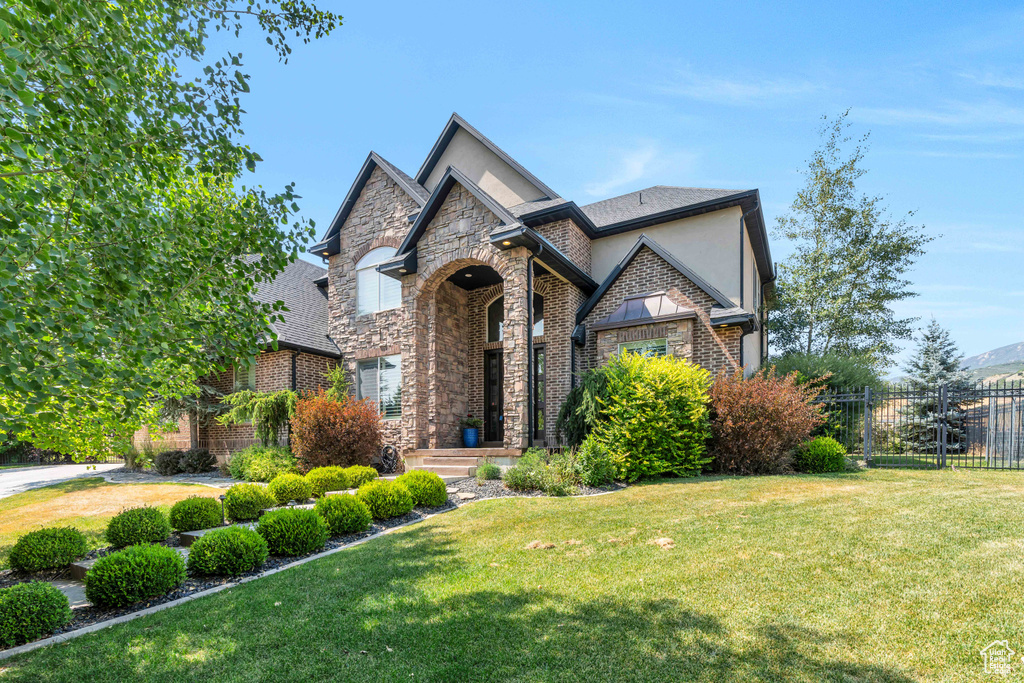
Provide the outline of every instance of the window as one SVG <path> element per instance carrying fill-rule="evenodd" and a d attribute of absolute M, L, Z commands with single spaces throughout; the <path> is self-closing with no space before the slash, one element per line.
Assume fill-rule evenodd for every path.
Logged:
<path fill-rule="evenodd" d="M 534 320 L 533 337 L 539 337 L 544 335 L 544 302 L 543 297 L 535 293 L 534 292 L 533 303 L 533 312 Z"/>
<path fill-rule="evenodd" d="M 246 389 L 255 390 L 256 386 L 256 361 L 254 358 L 252 363 L 246 368 L 235 366 L 233 369 L 233 391 L 240 391 Z"/>
<path fill-rule="evenodd" d="M 366 399 L 376 402 L 384 419 L 401 418 L 401 380 L 400 355 L 392 355 L 361 361 L 357 365 L 357 395 L 359 399 Z"/>
<path fill-rule="evenodd" d="M 494 300 L 487 308 L 487 342 L 497 342 L 503 340 L 504 306 L 504 297 L 502 296 Z"/>
<path fill-rule="evenodd" d="M 401 303 L 401 283 L 395 279 L 377 272 L 375 267 L 395 255 L 396 249 L 389 247 L 382 247 L 371 250 L 356 263 L 357 315 L 363 315 L 398 307 Z"/>
<path fill-rule="evenodd" d="M 656 339 L 624 343 L 618 344 L 618 349 L 620 353 L 626 351 L 643 355 L 663 356 L 667 354 L 667 340 L 664 338 Z"/>

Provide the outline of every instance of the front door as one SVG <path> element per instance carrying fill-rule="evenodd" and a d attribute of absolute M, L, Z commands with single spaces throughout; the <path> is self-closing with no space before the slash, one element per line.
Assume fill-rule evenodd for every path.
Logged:
<path fill-rule="evenodd" d="M 499 442 L 503 440 L 503 350 L 497 349 L 485 351 L 485 370 L 484 375 L 485 391 L 484 440 L 490 442 Z"/>
<path fill-rule="evenodd" d="M 533 404 L 534 414 L 534 438 L 543 444 L 546 434 L 546 427 L 545 423 L 546 413 L 545 368 L 545 345 L 534 346 L 534 400 Z"/>

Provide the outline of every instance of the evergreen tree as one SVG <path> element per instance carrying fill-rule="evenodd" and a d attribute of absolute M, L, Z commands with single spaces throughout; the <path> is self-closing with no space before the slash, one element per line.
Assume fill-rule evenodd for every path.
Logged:
<path fill-rule="evenodd" d="M 919 394 L 920 398 L 914 398 L 901 410 L 903 439 L 912 452 L 931 454 L 937 452 L 941 421 L 945 419 L 947 427 L 946 440 L 947 452 L 958 452 L 966 445 L 965 432 L 965 391 L 970 385 L 969 375 L 962 367 L 963 356 L 948 332 L 933 318 L 927 328 L 921 332 L 916 351 L 903 368 L 908 374 L 908 387 Z M 940 391 L 944 385 L 947 391 L 947 406 L 944 415 L 940 403 Z"/>
<path fill-rule="evenodd" d="M 923 389 L 934 388 L 944 384 L 952 390 L 962 390 L 970 384 L 969 375 L 962 367 L 964 357 L 952 339 L 948 330 L 943 328 L 933 317 L 927 328 L 922 331 L 916 351 L 903 368 L 908 373 L 908 381 L 912 388 Z"/>

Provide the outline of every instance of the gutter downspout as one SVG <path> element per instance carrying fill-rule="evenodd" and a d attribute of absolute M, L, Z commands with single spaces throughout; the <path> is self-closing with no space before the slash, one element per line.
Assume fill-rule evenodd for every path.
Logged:
<path fill-rule="evenodd" d="M 740 274 L 739 284 L 740 294 L 740 308 L 745 310 L 745 236 L 746 230 L 745 223 L 747 216 L 756 211 L 760 208 L 759 199 L 756 199 L 754 204 L 751 209 L 742 214 L 740 220 L 740 230 L 739 234 L 740 250 L 739 268 Z M 739 358 L 740 369 L 744 369 L 744 338 L 747 333 L 741 333 L 740 343 Z"/>
<path fill-rule="evenodd" d="M 527 337 L 528 341 L 527 388 L 528 388 L 527 409 L 528 447 L 533 447 L 534 432 L 533 427 L 533 415 L 535 406 L 534 399 L 534 387 L 533 377 L 534 373 L 533 322 L 534 315 L 533 308 L 533 263 L 535 255 L 531 254 L 527 260 L 527 299 L 528 321 Z M 541 243 L 539 253 L 543 251 L 543 247 Z"/>

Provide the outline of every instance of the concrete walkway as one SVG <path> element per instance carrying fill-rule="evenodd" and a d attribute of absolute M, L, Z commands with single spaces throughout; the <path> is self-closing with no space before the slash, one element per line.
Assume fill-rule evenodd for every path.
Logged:
<path fill-rule="evenodd" d="M 58 483 L 76 478 L 101 476 L 104 472 L 122 467 L 121 462 L 112 464 L 97 464 L 94 469 L 84 464 L 77 464 L 31 467 L 19 467 L 0 470 L 0 499 L 32 489 Z"/>

